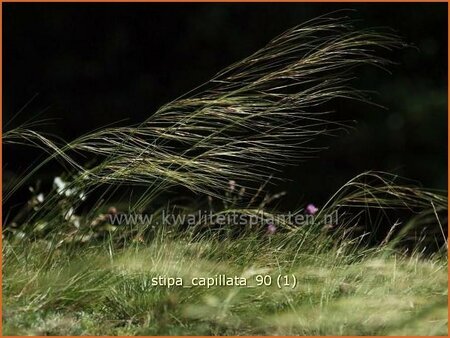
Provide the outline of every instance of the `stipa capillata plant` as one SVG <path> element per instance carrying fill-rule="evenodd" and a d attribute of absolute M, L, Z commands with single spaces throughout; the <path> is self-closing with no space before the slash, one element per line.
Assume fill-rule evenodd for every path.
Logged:
<path fill-rule="evenodd" d="M 291 29 L 269 42 L 265 47 L 243 60 L 232 65 L 192 92 L 165 105 L 143 123 L 137 127 L 109 128 L 81 137 L 68 147 L 72 150 L 90 153 L 98 157 L 100 164 L 85 173 L 88 182 L 144 184 L 159 189 L 175 184 L 184 186 L 193 191 L 213 195 L 225 189 L 229 179 L 236 179 L 242 182 L 262 182 L 284 165 L 293 163 L 300 158 L 309 156 L 316 148 L 309 144 L 319 136 L 332 134 L 343 126 L 326 118 L 327 112 L 319 112 L 316 108 L 330 100 L 341 97 L 365 100 L 363 93 L 347 87 L 351 69 L 362 64 L 370 64 L 382 67 L 389 64 L 388 60 L 377 56 L 377 50 L 397 48 L 403 45 L 395 35 L 381 34 L 371 30 L 354 30 L 349 20 L 322 17 Z"/>
<path fill-rule="evenodd" d="M 60 147 L 45 137 L 25 128 L 4 134 L 4 140 L 11 142 L 31 141 L 51 152 L 51 156 L 31 172 L 55 157 L 77 170 L 66 189 L 88 192 L 101 185 L 109 185 L 113 189 L 121 185 L 139 185 L 147 188 L 147 193 L 136 203 L 129 206 L 129 210 L 141 210 L 155 196 L 173 186 L 182 186 L 194 192 L 222 198 L 230 179 L 237 180 L 243 185 L 253 182 L 262 184 L 285 165 L 293 164 L 320 149 L 315 142 L 319 137 L 334 135 L 346 125 L 331 120 L 324 105 L 333 99 L 343 98 L 367 101 L 365 92 L 350 88 L 349 82 L 356 67 L 366 64 L 384 68 L 392 62 L 381 56 L 383 50 L 390 50 L 406 46 L 395 34 L 372 29 L 355 29 L 347 17 L 334 18 L 326 15 L 292 28 L 270 41 L 267 45 L 251 55 L 221 71 L 205 84 L 163 106 L 142 123 L 136 126 L 105 128 L 88 134 Z M 420 189 L 403 189 L 385 181 L 384 188 L 377 187 L 374 192 L 368 185 L 356 185 L 355 181 L 350 181 L 357 192 L 342 198 L 332 205 L 337 208 L 346 203 L 359 201 L 369 208 L 401 206 L 420 201 L 422 209 L 435 204 L 441 208 L 444 204 L 441 196 L 430 194 Z M 58 191 L 43 204 L 42 209 L 51 212 L 62 192 Z M 74 154 L 94 159 L 95 164 L 87 168 L 75 161 Z M 397 204 L 387 204 L 383 198 L 394 190 Z M 80 204 L 76 194 L 71 204 Z"/>
<path fill-rule="evenodd" d="M 324 16 L 295 27 L 278 36 L 257 52 L 227 68 L 193 91 L 163 106 L 139 126 L 103 129 L 84 136 L 63 147 L 60 154 L 64 155 L 70 151 L 96 155 L 99 165 L 82 172 L 85 184 L 112 183 L 128 183 L 154 186 L 180 184 L 194 191 L 212 194 L 225 188 L 229 178 L 260 182 L 266 179 L 283 165 L 292 163 L 316 150 L 310 143 L 319 136 L 331 134 L 344 126 L 326 119 L 327 112 L 317 111 L 316 107 L 330 100 L 341 97 L 365 100 L 363 93 L 347 86 L 353 68 L 358 65 L 369 64 L 383 67 L 391 62 L 377 55 L 377 50 L 397 48 L 403 45 L 395 35 L 368 30 L 354 30 L 349 19 Z"/>
<path fill-rule="evenodd" d="M 139 126 L 109 127 L 90 133 L 67 144 L 35 131 L 33 124 L 5 132 L 2 137 L 5 143 L 37 146 L 49 154 L 45 160 L 30 165 L 28 172 L 3 195 L 7 199 L 20 186 L 39 175 L 44 164 L 58 159 L 66 172 L 53 179 L 53 191 L 40 191 L 38 183 L 30 190 L 33 195 L 21 216 L 13 218 L 4 230 L 3 255 L 4 333 L 9 334 L 65 335 L 70 334 L 191 335 L 264 334 L 272 335 L 383 334 L 396 335 L 419 331 L 425 335 L 447 334 L 447 255 L 446 248 L 447 198 L 443 193 L 425 189 L 386 172 L 365 172 L 349 180 L 324 205 L 312 200 L 292 212 L 296 216 L 313 216 L 311 222 L 302 223 L 303 218 L 285 218 L 287 211 L 273 204 L 280 203 L 283 192 L 271 193 L 266 187 L 272 175 L 279 177 L 282 166 L 294 163 L 316 151 L 323 136 L 334 135 L 345 126 L 328 115 L 329 101 L 335 98 L 366 100 L 364 93 L 346 86 L 355 67 L 364 63 L 384 67 L 389 61 L 376 55 L 403 45 L 396 36 L 372 30 L 354 30 L 349 19 L 322 17 L 285 32 L 259 51 L 219 73 L 212 80 L 162 107 Z M 242 216 L 253 221 L 244 225 L 234 222 L 219 224 L 214 220 L 196 218 L 187 230 L 181 218 L 165 227 L 129 221 L 124 227 L 114 223 L 108 216 L 151 216 L 160 222 L 165 210 L 175 217 L 209 210 L 216 216 Z M 231 276 L 249 281 L 249 286 L 201 287 L 192 283 L 193 279 L 215 279 L 219 276 Z M 149 189 L 138 201 L 130 200 L 114 207 L 108 201 L 124 200 L 121 188 L 135 185 Z M 172 195 L 153 197 L 173 186 L 184 186 L 202 197 L 193 199 Z M 153 284 L 155 280 L 180 280 L 185 287 L 169 287 L 165 281 Z M 294 285 L 279 286 L 281 277 L 295 277 Z M 431 246 L 436 241 L 431 257 L 422 256 L 422 248 Z M 252 284 L 263 276 L 264 285 Z M 251 187 L 254 182 L 260 186 L 255 192 Z"/>

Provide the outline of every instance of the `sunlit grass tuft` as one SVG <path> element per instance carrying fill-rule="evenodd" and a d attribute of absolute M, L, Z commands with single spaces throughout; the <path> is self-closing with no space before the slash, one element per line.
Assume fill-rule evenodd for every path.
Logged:
<path fill-rule="evenodd" d="M 369 335 L 412 334 L 417 333 L 446 335 L 447 285 L 446 257 L 442 255 L 425 259 L 417 255 L 386 254 L 385 249 L 367 249 L 362 258 L 341 254 L 339 248 L 318 254 L 315 240 L 305 242 L 302 252 L 294 256 L 295 242 L 300 242 L 300 233 L 281 249 L 279 244 L 285 242 L 287 234 L 279 234 L 275 241 L 246 237 L 238 242 L 229 240 L 221 241 L 205 238 L 194 241 L 165 237 L 160 244 L 123 249 L 107 256 L 108 247 L 88 249 L 74 258 L 71 250 L 60 248 L 49 256 L 43 244 L 37 244 L 27 249 L 22 247 L 15 251 L 6 243 L 4 251 L 4 308 L 6 315 L 4 323 L 4 334 L 28 334 L 45 330 L 49 325 L 57 334 L 119 334 L 229 334 L 336 335 L 340 334 Z M 275 279 L 278 274 L 296 275 L 298 286 L 279 289 L 276 285 L 253 287 L 195 287 L 191 288 L 152 286 L 152 278 L 159 276 L 183 277 L 186 284 L 193 277 L 208 277 L 225 273 L 230 276 L 245 276 L 253 286 L 257 275 L 268 275 Z M 40 320 L 27 320 L 27 326 L 19 325 L 17 318 L 32 318 L 38 314 Z M 97 322 L 95 327 L 86 324 L 89 320 Z M 32 251 L 33 258 L 27 256 Z"/>

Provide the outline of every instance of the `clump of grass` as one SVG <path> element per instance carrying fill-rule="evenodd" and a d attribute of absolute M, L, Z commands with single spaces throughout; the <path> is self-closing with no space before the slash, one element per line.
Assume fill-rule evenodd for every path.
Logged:
<path fill-rule="evenodd" d="M 291 29 L 271 41 L 259 51 L 222 71 L 205 84 L 180 98 L 165 105 L 138 127 L 113 128 L 101 130 L 78 139 L 70 146 L 73 150 L 91 153 L 103 160 L 87 173 L 87 179 L 95 182 L 144 184 L 159 188 L 171 185 L 182 185 L 195 192 L 212 194 L 225 188 L 229 178 L 237 179 L 241 182 L 262 182 L 282 166 L 308 155 L 316 149 L 310 143 L 319 136 L 331 134 L 344 126 L 327 120 L 326 113 L 314 108 L 330 100 L 343 97 L 364 100 L 363 94 L 347 86 L 351 69 L 364 63 L 382 67 L 389 64 L 388 60 L 378 56 L 376 50 L 397 48 L 403 45 L 396 36 L 368 30 L 353 30 L 349 20 L 323 17 Z"/>
<path fill-rule="evenodd" d="M 267 182 L 282 167 L 320 149 L 309 144 L 321 136 L 330 135 L 345 127 L 340 123 L 331 121 L 321 107 L 330 100 L 340 98 L 366 100 L 364 93 L 348 86 L 352 71 L 359 65 L 372 65 L 383 68 L 392 62 L 378 55 L 379 51 L 403 47 L 404 43 L 395 35 L 370 29 L 356 30 L 348 18 L 323 16 L 285 31 L 255 53 L 223 70 L 206 83 L 162 107 L 139 126 L 105 128 L 85 135 L 67 144 L 59 146 L 47 137 L 30 129 L 27 125 L 5 132 L 3 136 L 5 143 L 35 145 L 51 154 L 31 171 L 5 195 L 5 201 L 39 169 L 50 160 L 57 159 L 72 169 L 68 181 L 50 192 L 42 204 L 31 203 L 30 217 L 24 223 L 20 236 L 38 229 L 38 233 L 46 235 L 60 233 L 61 223 L 73 225 L 73 211 L 92 190 L 105 184 L 111 186 L 85 218 L 76 218 L 76 228 L 71 234 L 80 232 L 80 240 L 84 239 L 107 196 L 123 185 L 143 185 L 147 191 L 137 200 L 127 206 L 128 211 L 142 211 L 160 194 L 175 185 L 182 186 L 194 192 L 226 200 L 230 197 L 223 194 L 230 179 L 239 180 L 243 193 L 248 194 L 252 191 L 246 184 Z M 321 224 L 327 226 L 346 228 L 352 223 L 366 232 L 375 232 L 377 222 L 388 222 L 393 232 L 383 239 L 386 243 L 400 223 L 386 216 L 389 209 L 406 209 L 415 214 L 407 225 L 401 227 L 404 236 L 409 235 L 411 230 L 434 219 L 446 246 L 446 236 L 439 215 L 446 210 L 447 198 L 441 193 L 395 183 L 391 174 L 372 172 L 359 175 L 341 188 L 322 209 L 319 215 L 339 211 L 347 218 L 340 224 Z M 261 188 L 246 206 L 240 205 L 225 208 L 224 213 L 232 211 L 258 217 L 267 210 L 264 201 L 259 205 L 253 203 Z M 93 159 L 95 164 L 85 167 L 72 158 L 80 155 Z M 278 224 L 284 228 L 296 231 L 298 227 L 288 223 Z M 372 217 L 373 211 L 379 209 L 381 214 L 375 221 Z"/>
<path fill-rule="evenodd" d="M 5 313 L 4 334 L 34 334 L 48 330 L 57 334 L 138 334 L 151 335 L 168 334 L 221 335 L 227 334 L 310 335 L 348 334 L 357 335 L 425 334 L 446 334 L 447 284 L 446 260 L 444 255 L 436 255 L 425 260 L 417 252 L 411 256 L 389 253 L 387 248 L 360 249 L 352 252 L 346 249 L 347 242 L 326 250 L 317 244 L 314 234 L 294 233 L 279 234 L 268 239 L 249 235 L 238 240 L 219 240 L 208 237 L 191 240 L 160 232 L 153 243 L 111 251 L 105 244 L 81 251 L 63 247 L 49 254 L 44 242 L 27 247 L 14 247 L 7 243 L 4 248 L 4 263 L 3 296 Z M 210 277 L 218 274 L 247 277 L 249 285 L 255 285 L 257 275 L 271 276 L 273 284 L 256 287 L 195 287 L 191 288 L 152 286 L 152 278 L 159 276 L 182 277 L 187 284 L 191 277 Z M 278 289 L 275 282 L 279 274 L 297 277 L 297 286 Z"/>
<path fill-rule="evenodd" d="M 7 199 L 51 160 L 60 160 L 67 173 L 44 198 L 34 196 L 27 209 L 28 217 L 15 228 L 4 228 L 3 255 L 4 334 L 104 334 L 151 335 L 155 334 L 234 335 L 238 334 L 329 335 L 447 334 L 446 212 L 447 200 L 445 194 L 408 184 L 393 175 L 374 171 L 363 173 L 350 180 L 319 208 L 314 223 L 303 226 L 274 217 L 270 233 L 265 231 L 267 216 L 275 216 L 278 211 L 269 204 L 283 195 L 264 196 L 267 181 L 284 166 L 309 156 L 320 149 L 315 142 L 320 137 L 333 135 L 346 126 L 330 120 L 323 104 L 336 98 L 367 100 L 364 93 L 348 87 L 352 72 L 357 66 L 369 64 L 383 68 L 391 62 L 377 54 L 382 50 L 404 46 L 396 36 L 371 30 L 355 30 L 348 19 L 325 16 L 288 30 L 247 58 L 232 65 L 195 90 L 163 106 L 139 126 L 105 128 L 85 135 L 67 144 L 57 142 L 24 126 L 3 134 L 6 143 L 36 145 L 51 155 L 24 175 L 20 183 L 4 194 Z M 181 223 L 171 227 L 145 225 L 123 228 L 112 226 L 102 209 L 111 194 L 122 185 L 139 185 L 147 188 L 140 198 L 123 206 L 123 211 L 142 211 L 162 193 L 172 186 L 182 186 L 205 198 L 222 200 L 223 207 L 207 206 L 217 214 L 238 213 L 259 219 L 259 228 L 242 228 L 236 237 L 233 224 L 226 224 L 216 233 L 211 224 L 200 223 L 186 231 Z M 278 275 L 297 276 L 297 286 L 278 289 L 274 283 L 261 287 L 166 288 L 152 285 L 152 277 L 159 276 L 180 277 L 188 280 L 194 276 L 210 277 L 218 274 L 243 276 L 252 281 L 259 274 L 275 280 Z M 86 214 L 74 214 L 84 197 L 104 184 L 109 187 Z M 163 210 L 185 214 L 198 210 L 200 206 L 181 204 L 169 199 L 167 206 L 149 212 L 157 221 Z M 94 161 L 90 166 L 83 165 L 76 160 L 80 155 Z M 339 213 L 339 221 L 328 223 L 326 214 Z M 261 186 L 256 192 L 248 187 L 254 182 Z M 235 179 L 242 185 L 237 193 Z M 434 242 L 434 249 L 424 254 Z"/>
<path fill-rule="evenodd" d="M 44 141 L 58 155 L 82 172 L 74 184 L 86 186 L 96 186 L 100 183 L 116 184 L 135 184 L 147 186 L 154 193 L 173 185 L 181 185 L 197 193 L 205 193 L 222 197 L 216 193 L 224 189 L 229 179 L 236 179 L 242 182 L 262 182 L 285 165 L 306 157 L 320 148 L 311 143 L 319 137 L 333 134 L 345 126 L 326 117 L 330 112 L 320 110 L 320 106 L 333 99 L 344 98 L 366 100 L 364 93 L 348 87 L 352 69 L 365 64 L 383 67 L 391 62 L 377 55 L 379 50 L 399 48 L 404 44 L 394 35 L 373 30 L 357 30 L 353 28 L 349 19 L 324 16 L 291 29 L 272 40 L 264 47 L 250 56 L 230 66 L 193 91 L 165 105 L 138 126 L 107 128 L 90 133 L 58 149 Z M 94 156 L 98 163 L 88 170 L 77 164 L 68 155 L 73 152 Z M 28 140 L 29 131 L 20 130 Z"/>

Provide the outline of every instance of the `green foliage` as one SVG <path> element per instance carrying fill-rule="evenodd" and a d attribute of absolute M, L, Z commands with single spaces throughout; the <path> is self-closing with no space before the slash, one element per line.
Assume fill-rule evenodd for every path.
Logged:
<path fill-rule="evenodd" d="M 269 195 L 265 186 L 275 172 L 319 149 L 313 142 L 322 136 L 334 134 L 345 126 L 328 120 L 323 105 L 336 97 L 365 100 L 364 94 L 349 87 L 350 73 L 357 65 L 369 64 L 384 68 L 389 60 L 377 56 L 379 51 L 404 46 L 396 36 L 371 30 L 354 30 L 347 19 L 335 19 L 325 16 L 289 30 L 252 55 L 222 71 L 205 84 L 164 106 L 138 126 L 110 127 L 90 133 L 66 144 L 59 144 L 25 126 L 3 133 L 4 143 L 35 145 L 51 155 L 26 173 L 19 183 L 3 194 L 6 200 L 50 161 L 59 160 L 66 168 L 65 174 L 55 180 L 55 187 L 43 196 L 33 189 L 34 195 L 24 208 L 24 218 L 3 229 L 3 284 L 4 334 L 173 335 L 177 334 L 220 335 L 329 335 L 446 334 L 447 284 L 446 194 L 417 187 L 391 174 L 372 171 L 363 173 L 347 182 L 319 210 L 313 223 L 302 225 L 276 217 L 280 210 L 273 205 L 284 193 Z M 168 226 L 145 224 L 122 227 L 111 225 L 107 210 L 110 198 L 120 186 L 144 186 L 146 190 L 139 198 L 121 205 L 122 212 L 146 212 L 160 225 L 163 211 L 184 215 L 206 208 L 216 215 L 235 213 L 258 219 L 256 226 L 237 228 L 233 223 L 220 226 L 202 221 L 186 229 L 182 222 Z M 251 280 L 258 276 L 294 275 L 298 279 L 295 288 L 279 288 L 275 286 L 166 288 L 151 285 L 154 276 L 170 276 L 188 279 L 198 276 L 210 277 L 221 274 L 244 277 Z M 198 202 L 181 203 L 174 199 L 167 200 L 163 207 L 152 207 L 171 186 L 182 186 L 197 194 Z M 107 190 L 83 213 L 76 211 L 86 196 L 107 185 Z M 272 218 L 273 233 L 266 233 L 267 218 Z M 326 215 L 339 214 L 339 221 L 329 223 Z M 76 160 L 80 155 L 92 162 L 84 166 Z M 251 189 L 251 182 L 261 185 L 256 191 Z M 301 207 L 294 214 L 304 213 Z"/>
<path fill-rule="evenodd" d="M 105 335 L 126 334 L 163 335 L 180 334 L 209 335 L 223 334 L 314 335 L 383 335 L 400 334 L 447 335 L 447 262 L 444 254 L 425 259 L 418 254 L 410 255 L 393 254 L 388 248 L 356 250 L 354 244 L 347 242 L 326 250 L 317 245 L 316 235 L 298 233 L 259 238 L 249 235 L 237 240 L 215 240 L 207 237 L 187 240 L 160 233 L 152 244 L 135 246 L 113 251 L 106 245 L 81 249 L 61 247 L 49 253 L 46 243 L 35 243 L 27 247 L 4 244 L 3 306 L 5 311 L 4 334 L 61 334 Z M 195 287 L 191 288 L 152 286 L 151 281 L 154 276 L 177 276 L 186 279 L 201 276 L 209 277 L 217 274 L 246 276 L 250 282 L 258 275 L 294 274 L 297 278 L 297 287 L 280 289 L 274 285 L 249 288 L 241 287 Z"/>

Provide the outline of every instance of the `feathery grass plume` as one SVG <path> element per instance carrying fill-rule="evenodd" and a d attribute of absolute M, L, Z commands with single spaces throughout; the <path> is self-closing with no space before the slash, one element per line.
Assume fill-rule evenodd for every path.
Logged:
<path fill-rule="evenodd" d="M 448 200 L 445 192 L 421 188 L 397 176 L 386 172 L 368 171 L 354 177 L 345 184 L 330 198 L 317 215 L 318 219 L 322 219 L 325 214 L 333 212 L 339 214 L 339 223 L 331 226 L 345 230 L 357 230 L 379 244 L 386 244 L 390 241 L 393 247 L 401 242 L 405 243 L 409 241 L 415 247 L 428 245 L 438 249 L 442 248 L 447 251 L 447 220 Z"/>
<path fill-rule="evenodd" d="M 383 67 L 390 62 L 375 55 L 378 49 L 398 47 L 402 45 L 395 36 L 367 30 L 354 32 L 348 20 L 322 17 L 287 31 L 256 53 L 224 70 L 203 86 L 164 106 L 140 126 L 101 129 L 60 147 L 41 134 L 23 127 L 3 135 L 4 140 L 35 145 L 52 154 L 22 179 L 22 183 L 50 160 L 60 159 L 75 172 L 72 182 L 64 182 L 44 199 L 43 213 L 36 212 L 20 230 L 25 235 L 18 241 L 5 236 L 3 250 L 4 334 L 71 335 L 109 334 L 114 335 L 228 335 L 232 334 L 309 335 L 351 334 L 356 335 L 447 334 L 447 253 L 441 251 L 426 259 L 418 249 L 406 255 L 390 248 L 422 225 L 431 225 L 441 231 L 445 241 L 447 198 L 439 193 L 397 182 L 395 175 L 378 172 L 362 173 L 348 182 L 314 213 L 316 221 L 309 227 L 285 222 L 269 204 L 283 195 L 266 196 L 258 203 L 264 184 L 243 208 L 229 191 L 240 195 L 232 178 L 242 183 L 253 181 L 261 183 L 282 165 L 292 163 L 316 150 L 310 142 L 323 135 L 329 135 L 344 126 L 328 120 L 320 105 L 336 97 L 364 99 L 363 94 L 345 86 L 351 69 L 360 64 L 370 64 Z M 84 214 L 75 218 L 82 226 L 74 226 L 67 215 L 82 199 L 77 192 L 92 189 L 104 182 L 112 190 L 123 184 L 149 185 L 149 197 L 172 185 L 182 185 L 196 192 L 225 198 L 222 192 L 228 190 L 231 203 L 223 200 L 223 209 L 208 208 L 217 215 L 230 213 L 245 214 L 267 227 L 269 217 L 277 233 L 259 233 L 253 228 L 237 240 L 231 236 L 221 238 L 206 232 L 182 232 L 161 222 L 163 211 L 187 214 L 199 208 L 178 204 L 175 198 L 151 214 L 162 226 L 138 225 L 111 232 L 97 241 L 96 231 L 107 218 L 105 214 L 96 215 L 97 226 Z M 277 287 L 275 282 L 257 287 L 193 287 L 191 278 L 222 275 L 245 277 L 254 286 L 258 276 L 274 281 L 281 276 L 297 276 L 296 286 Z M 381 223 L 392 224 L 392 231 L 382 238 L 381 244 L 368 248 L 362 246 L 365 235 Z M 171 288 L 154 285 L 154 277 L 182 276 L 187 287 Z M 89 169 L 81 166 L 74 160 L 79 153 L 96 158 L 96 165 Z M 326 230 L 326 214 L 339 213 L 339 222 L 331 224 L 333 231 Z M 402 220 L 411 220 L 398 230 L 398 219 L 387 214 L 391 212 L 408 212 Z M 127 207 L 132 210 L 145 203 L 147 196 L 136 203 L 130 202 Z M 95 215 L 106 193 L 88 212 Z M 363 226 L 364 234 L 354 236 L 353 228 Z"/>
<path fill-rule="evenodd" d="M 395 35 L 369 30 L 354 30 L 349 19 L 324 16 L 293 28 L 280 35 L 254 54 L 220 72 L 208 82 L 182 97 L 165 105 L 139 126 L 104 129 L 84 136 L 69 144 L 67 148 L 98 157 L 98 165 L 83 173 L 86 184 L 137 184 L 151 187 L 155 191 L 173 185 L 181 185 L 196 193 L 206 193 L 220 197 L 216 192 L 224 189 L 230 178 L 245 182 L 261 182 L 285 165 L 306 157 L 319 148 L 309 144 L 321 135 L 330 135 L 345 126 L 327 120 L 326 113 L 317 110 L 317 106 L 335 98 L 348 98 L 365 100 L 363 93 L 352 89 L 346 85 L 351 76 L 350 72 L 356 65 L 367 64 L 383 67 L 391 62 L 376 55 L 379 49 L 393 49 L 403 45 Z"/>
<path fill-rule="evenodd" d="M 215 215 L 236 215 L 247 218 L 252 219 L 257 228 L 262 229 L 264 225 L 272 223 L 284 233 L 291 233 L 297 242 L 299 233 L 310 240 L 315 236 L 323 249 L 328 250 L 327 244 L 334 246 L 340 243 L 387 245 L 394 247 L 400 243 L 404 245 L 409 243 L 419 247 L 430 246 L 436 249 L 447 249 L 447 198 L 444 192 L 421 188 L 402 178 L 389 173 L 376 171 L 367 171 L 354 177 L 337 190 L 315 215 L 308 220 L 304 209 L 299 209 L 288 215 L 281 214 L 275 209 L 253 203 L 244 208 L 226 208 L 216 211 Z M 249 227 L 239 227 L 240 232 L 245 234 Z M 296 223 L 296 219 L 302 219 L 301 223 Z M 197 224 L 207 228 L 208 224 Z M 223 230 L 227 230 L 226 225 Z"/>
<path fill-rule="evenodd" d="M 50 135 L 36 131 L 32 129 L 38 123 L 28 123 L 6 131 L 2 135 L 2 143 L 5 145 L 18 145 L 34 147 L 49 155 L 47 158 L 41 159 L 29 165 L 25 171 L 23 176 L 19 178 L 17 183 L 12 186 L 11 189 L 4 191 L 3 201 L 7 200 L 31 177 L 46 164 L 52 160 L 56 160 L 68 171 L 75 169 L 83 173 L 84 168 L 71 158 L 67 153 L 67 148 L 62 147 L 50 139 Z"/>

